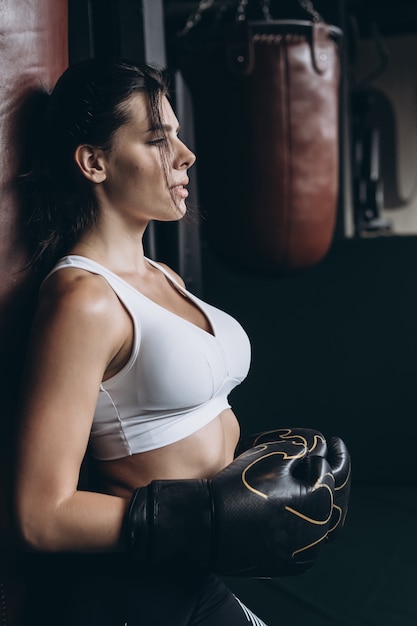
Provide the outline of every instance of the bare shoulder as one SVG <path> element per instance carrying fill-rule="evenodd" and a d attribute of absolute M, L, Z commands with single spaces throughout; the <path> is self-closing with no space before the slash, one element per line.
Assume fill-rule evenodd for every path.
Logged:
<path fill-rule="evenodd" d="M 49 277 L 41 287 L 35 321 L 35 326 L 38 332 L 58 330 L 71 336 L 75 334 L 84 335 L 87 341 L 101 340 L 105 337 L 109 346 L 109 352 L 112 353 L 123 340 L 126 327 L 126 314 L 116 295 L 103 277 L 75 268 L 67 268 L 56 272 Z"/>
<path fill-rule="evenodd" d="M 81 316 L 85 315 L 89 316 L 93 315 L 96 319 L 107 314 L 118 305 L 118 298 L 103 277 L 75 268 L 69 268 L 55 272 L 43 283 L 39 295 L 39 308 L 44 311 L 56 312 L 61 309 L 70 313 L 76 313 Z"/>

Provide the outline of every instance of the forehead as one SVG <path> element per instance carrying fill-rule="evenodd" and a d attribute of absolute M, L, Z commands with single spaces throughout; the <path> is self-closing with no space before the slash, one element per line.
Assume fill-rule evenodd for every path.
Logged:
<path fill-rule="evenodd" d="M 129 115 L 129 120 L 128 125 L 133 124 L 138 128 L 144 132 L 149 131 L 154 125 L 152 122 L 149 101 L 145 93 L 137 93 L 132 95 L 127 103 L 127 108 Z M 165 95 L 161 100 L 160 111 L 161 121 L 162 125 L 176 127 L 178 123 L 177 119 L 169 102 Z"/>

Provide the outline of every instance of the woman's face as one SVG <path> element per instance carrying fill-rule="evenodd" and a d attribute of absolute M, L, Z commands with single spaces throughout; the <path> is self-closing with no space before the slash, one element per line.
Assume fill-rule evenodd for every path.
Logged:
<path fill-rule="evenodd" d="M 188 181 L 187 170 L 195 162 L 195 156 L 182 142 L 178 136 L 178 121 L 166 97 L 162 98 L 161 116 L 162 128 L 151 128 L 147 97 L 143 94 L 134 94 L 128 104 L 130 112 L 129 121 L 115 132 L 111 149 L 104 154 L 106 173 L 106 177 L 101 186 L 101 205 L 114 209 L 131 219 L 145 223 L 151 220 L 169 221 L 179 219 L 186 211 L 185 201 L 188 195 L 186 187 Z M 161 147 L 165 154 L 165 172 L 161 158 Z"/>

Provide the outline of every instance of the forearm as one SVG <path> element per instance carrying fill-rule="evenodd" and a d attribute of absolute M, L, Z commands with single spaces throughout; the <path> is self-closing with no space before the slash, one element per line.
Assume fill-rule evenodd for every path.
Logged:
<path fill-rule="evenodd" d="M 210 570 L 223 575 L 254 577 L 269 577 L 301 573 L 314 564 L 321 546 L 325 542 L 331 519 L 334 493 L 334 480 L 328 463 L 323 457 L 308 454 L 307 445 L 302 453 L 292 441 L 270 442 L 247 451 L 211 479 L 157 480 L 136 490 L 129 507 L 124 531 L 126 550 L 133 555 L 138 566 L 149 572 L 166 572 L 174 567 L 176 571 Z"/>
<path fill-rule="evenodd" d="M 83 491 L 77 491 L 58 502 L 36 502 L 31 506 L 29 502 L 18 512 L 19 522 L 23 539 L 31 549 L 47 552 L 104 552 L 122 550 L 121 539 L 122 528 L 128 501 L 122 498 L 103 494 Z"/>

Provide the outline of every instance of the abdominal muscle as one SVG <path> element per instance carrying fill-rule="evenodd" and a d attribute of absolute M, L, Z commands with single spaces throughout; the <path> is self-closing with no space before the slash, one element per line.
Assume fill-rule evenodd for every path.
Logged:
<path fill-rule="evenodd" d="M 111 461 L 95 461 L 94 466 L 96 471 L 99 490 L 109 494 L 128 498 L 136 488 L 147 485 L 153 480 L 172 479 L 189 479 L 210 478 L 232 462 L 240 431 L 236 417 L 231 409 L 226 409 L 205 426 L 193 434 L 170 445 L 160 448 Z"/>

